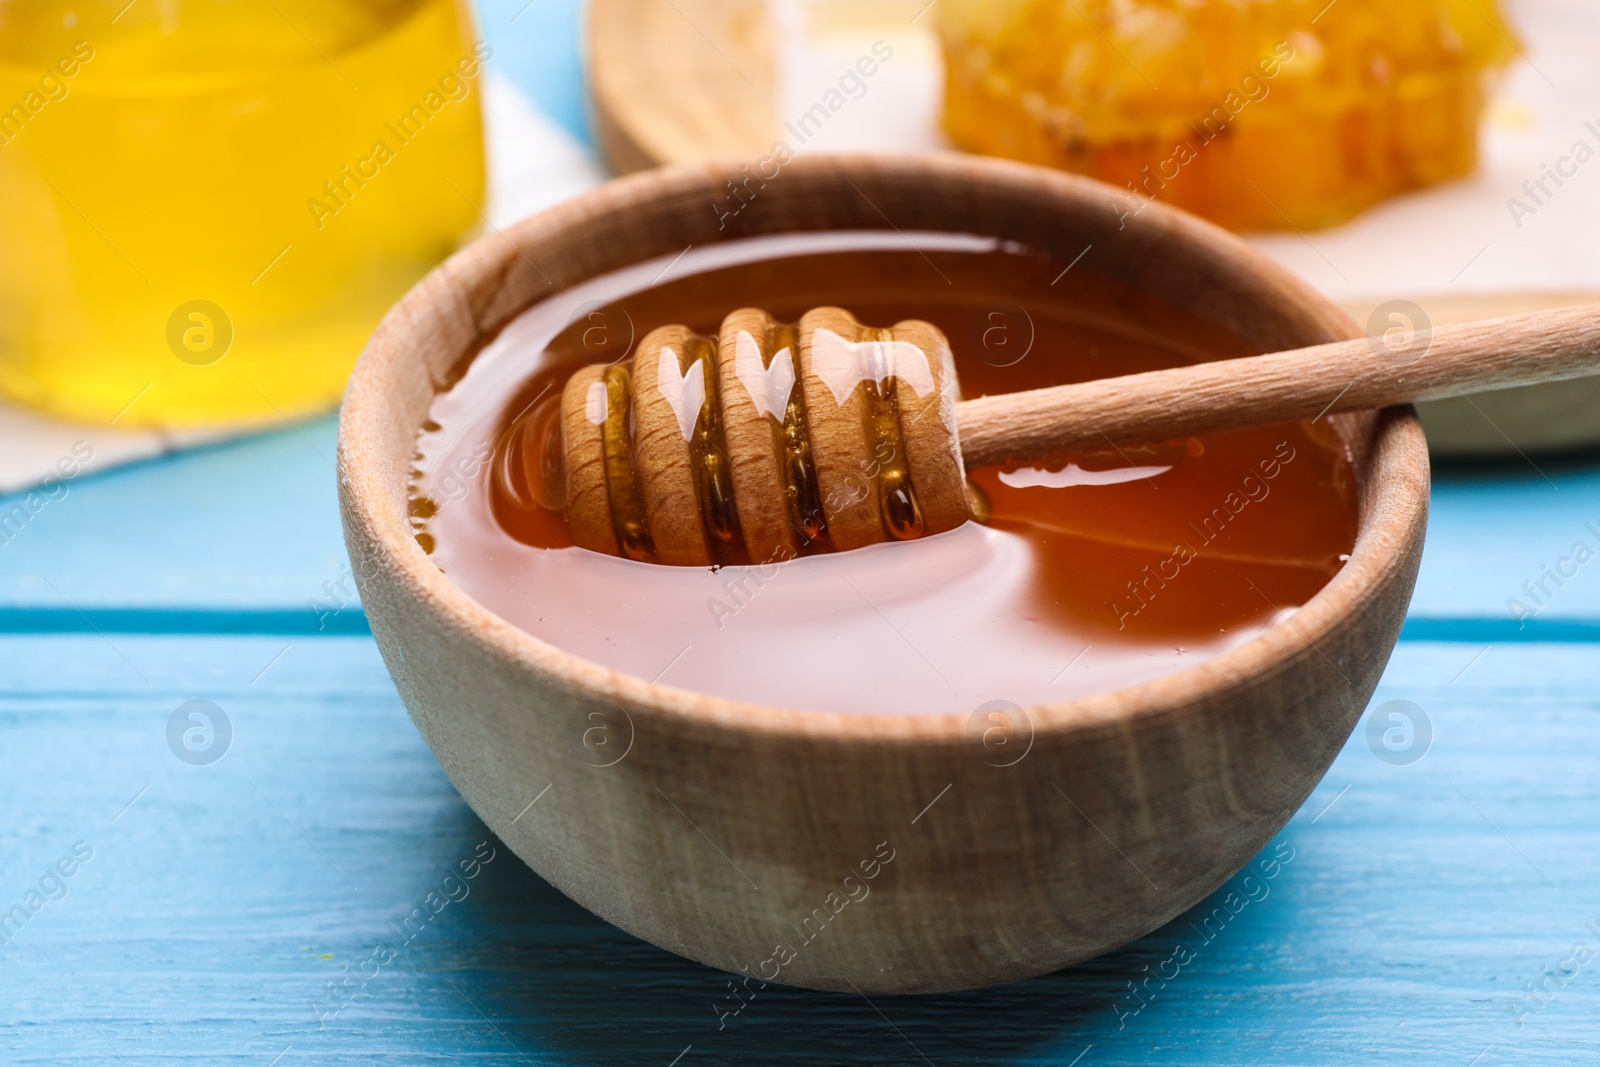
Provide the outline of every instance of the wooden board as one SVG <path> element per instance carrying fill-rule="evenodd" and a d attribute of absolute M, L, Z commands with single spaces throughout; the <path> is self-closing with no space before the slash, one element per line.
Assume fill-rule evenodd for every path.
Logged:
<path fill-rule="evenodd" d="M 1600 446 L 1600 376 L 1563 382 L 1494 391 L 1418 404 L 1418 408 L 1433 455 L 1452 459 L 1561 453 Z M 1512 293 L 1432 298 L 1424 304 L 1434 326 L 1526 313 L 1600 300 L 1600 293 Z M 1367 322 L 1378 304 L 1373 301 L 1345 302 L 1345 308 L 1357 322 Z"/>
<path fill-rule="evenodd" d="M 643 3 L 633 0 L 597 0 L 589 5 L 588 65 L 596 135 L 602 152 L 616 171 L 627 172 L 665 163 L 710 158 L 754 158 L 766 154 L 775 137 L 777 108 L 772 29 L 765 0 L 671 0 Z"/>

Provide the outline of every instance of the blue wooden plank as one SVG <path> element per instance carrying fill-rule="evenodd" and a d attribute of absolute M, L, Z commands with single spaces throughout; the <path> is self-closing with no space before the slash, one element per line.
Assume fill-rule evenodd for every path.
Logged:
<path fill-rule="evenodd" d="M 342 636 L 370 634 L 370 624 L 358 603 L 338 607 L 332 603 L 303 608 L 269 609 L 103 608 L 18 608 L 0 611 L 0 634 L 129 634 L 186 636 L 223 635 Z M 1451 642 L 1481 644 L 1600 643 L 1600 620 L 1589 619 L 1474 617 L 1411 616 L 1404 622 L 1399 641 Z"/>
<path fill-rule="evenodd" d="M 1517 617 L 1520 612 L 1508 602 L 1515 600 L 1538 618 L 1600 618 L 1600 460 L 1592 455 L 1565 460 L 1516 461 L 1478 468 L 1454 466 L 1435 472 L 1426 558 L 1412 606 L 1421 615 Z"/>
<path fill-rule="evenodd" d="M 1600 619 L 1566 619 L 1555 617 L 1517 619 L 1508 616 L 1496 617 L 1479 617 L 1421 616 L 1416 614 L 1412 613 L 1406 620 L 1399 635 L 1402 641 L 1462 642 L 1473 644 L 1506 643 L 1540 643 L 1559 642 L 1592 643 L 1600 642 Z"/>
<path fill-rule="evenodd" d="M 335 420 L 329 416 L 301 427 L 202 449 L 75 480 L 21 525 L 0 534 L 0 605 L 56 609 L 105 607 L 304 608 L 311 599 L 335 599 L 324 583 L 340 584 L 349 569 L 338 517 L 333 466 Z M 23 497 L 0 498 L 0 513 L 9 512 Z"/>
<path fill-rule="evenodd" d="M 1435 1065 L 1586 1062 L 1592 1058 L 1600 962 L 1576 963 L 1575 944 L 1600 952 L 1600 788 L 1589 765 L 1600 742 L 1600 658 L 1589 645 L 1529 645 L 1478 652 L 1458 644 L 1403 644 L 1375 698 L 1413 700 L 1431 721 L 1431 747 L 1409 767 L 1379 760 L 1359 729 L 1315 794 L 1277 841 L 1294 856 L 1233 916 L 1221 895 L 1138 943 L 1084 967 L 990 991 L 925 998 L 864 998 L 768 989 L 720 1030 L 714 1007 L 726 993 L 725 977 L 650 947 L 595 919 L 552 890 L 494 842 L 455 794 L 405 718 L 369 638 L 191 638 L 128 636 L 8 637 L 0 641 L 0 755 L 9 771 L 0 781 L 0 906 L 19 901 L 81 840 L 94 854 L 0 948 L 0 1048 L 7 1063 L 278 1064 L 662 1064 L 839 1063 L 1172 1064 L 1405 1062 Z M 171 711 L 188 699 L 213 700 L 232 721 L 227 756 L 208 767 L 179 762 L 165 739 Z M 394 927 L 488 840 L 497 855 L 404 945 Z M 327 983 L 359 970 L 380 942 L 397 952 L 328 1017 Z M 1136 1000 L 1128 985 L 1172 968 L 1182 944 L 1194 957 Z"/>
<path fill-rule="evenodd" d="M 370 626 L 358 603 L 340 607 L 331 602 L 314 607 L 267 609 L 108 608 L 22 608 L 0 611 L 0 634 L 292 635 L 305 637 L 371 634 Z"/>

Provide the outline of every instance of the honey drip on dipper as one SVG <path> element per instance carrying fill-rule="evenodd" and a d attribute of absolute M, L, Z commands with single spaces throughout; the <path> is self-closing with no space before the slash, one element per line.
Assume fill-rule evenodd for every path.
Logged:
<path fill-rule="evenodd" d="M 887 329 L 868 328 L 842 309 L 825 307 L 806 312 L 798 324 L 780 323 L 760 309 L 739 309 L 726 317 L 717 338 L 698 335 L 683 326 L 664 326 L 647 335 L 630 364 L 585 368 L 571 377 L 560 394 L 535 405 L 508 429 L 508 440 L 520 440 L 522 476 L 536 476 L 538 503 L 562 513 L 578 546 L 636 560 L 683 566 L 759 563 L 892 540 L 905 540 L 954 528 L 974 515 L 955 426 L 956 377 L 948 343 L 938 328 L 909 319 Z"/>

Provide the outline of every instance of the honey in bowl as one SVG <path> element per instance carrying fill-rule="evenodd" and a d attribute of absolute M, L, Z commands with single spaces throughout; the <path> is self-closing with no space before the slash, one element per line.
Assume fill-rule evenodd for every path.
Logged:
<path fill-rule="evenodd" d="M 948 337 L 963 397 L 1016 391 L 1251 353 L 1242 341 L 1214 325 L 1023 246 L 978 236 L 853 231 L 734 240 L 603 275 L 535 305 L 511 322 L 436 398 L 419 438 L 411 504 L 418 540 L 450 579 L 490 610 L 541 639 L 617 671 L 680 688 L 759 704 L 850 712 L 968 712 L 994 701 L 1026 705 L 1062 700 L 1149 680 L 1218 655 L 1282 620 L 1336 574 L 1354 543 L 1355 485 L 1343 443 L 1325 423 L 1298 424 L 1096 451 L 1051 462 L 975 470 L 970 478 L 984 518 L 932 536 L 840 552 L 821 542 L 797 557 L 685 568 L 577 549 L 524 445 L 528 435 L 548 435 L 552 401 L 575 371 L 621 362 L 651 329 L 674 322 L 711 336 L 734 309 L 759 306 L 786 323 L 821 305 L 838 305 L 874 327 L 920 318 Z"/>

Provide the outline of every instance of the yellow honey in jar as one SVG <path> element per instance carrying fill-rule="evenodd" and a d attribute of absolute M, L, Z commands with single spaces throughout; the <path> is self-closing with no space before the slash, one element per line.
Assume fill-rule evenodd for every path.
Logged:
<path fill-rule="evenodd" d="M 1068 169 L 1113 183 L 1140 200 L 1160 199 L 1236 229 L 1314 228 L 1339 223 L 1387 196 L 1467 174 L 1476 167 L 1479 125 L 1490 77 L 1516 50 L 1494 0 L 943 0 L 934 9 L 946 60 L 944 128 L 962 148 Z"/>
<path fill-rule="evenodd" d="M 384 311 L 479 222 L 485 182 L 480 97 L 488 46 L 474 42 L 466 3 L 445 0 L 20 0 L 0 6 L 0 389 L 8 398 L 72 419 L 120 425 L 170 426 L 277 420 L 334 404 L 356 355 Z"/>

